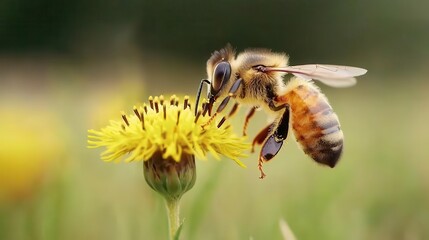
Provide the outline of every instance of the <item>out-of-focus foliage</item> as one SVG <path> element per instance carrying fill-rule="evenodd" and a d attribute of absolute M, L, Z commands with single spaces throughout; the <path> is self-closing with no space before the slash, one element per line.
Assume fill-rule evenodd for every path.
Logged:
<path fill-rule="evenodd" d="M 367 0 L 354 2 L 337 0 L 325 1 L 283 1 L 279 0 L 261 1 L 229 0 L 206 1 L 161 1 L 151 0 L 140 1 L 132 0 L 122 1 L 106 0 L 86 1 L 80 0 L 61 3 L 50 0 L 29 1 L 25 0 L 5 0 L 0 3 L 0 50 L 4 52 L 44 51 L 77 54 L 88 51 L 94 53 L 101 51 L 120 52 L 132 45 L 137 47 L 141 53 L 148 51 L 159 53 L 201 58 L 207 57 L 207 53 L 229 42 L 241 49 L 249 47 L 268 47 L 278 51 L 287 51 L 299 63 L 303 61 L 352 59 L 357 56 L 382 58 L 389 66 L 420 63 L 423 58 L 429 56 L 429 50 L 423 46 L 429 38 L 429 34 L 426 30 L 429 23 L 429 16 L 425 11 L 429 6 L 427 2 L 419 0 L 405 2 L 384 0 L 376 1 Z"/>

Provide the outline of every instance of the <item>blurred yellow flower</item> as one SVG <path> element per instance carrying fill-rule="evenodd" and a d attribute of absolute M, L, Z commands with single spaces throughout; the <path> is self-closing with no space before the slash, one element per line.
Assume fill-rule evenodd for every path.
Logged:
<path fill-rule="evenodd" d="M 64 150 L 58 122 L 52 113 L 40 109 L 36 111 L 26 108 L 15 103 L 13 108 L 11 107 L 0 106 L 0 131 L 2 136 L 0 139 L 0 202 L 6 202 L 23 200 L 33 195 L 45 178 L 49 175 L 49 171 L 56 160 L 60 157 Z"/>
<path fill-rule="evenodd" d="M 128 162 L 136 160 L 148 161 L 155 153 L 160 153 L 163 159 L 172 159 L 178 163 L 184 154 L 194 155 L 198 158 L 205 159 L 208 152 L 212 154 L 216 159 L 220 159 L 221 154 L 237 162 L 241 166 L 245 165 L 237 158 L 246 156 L 242 152 L 249 149 L 250 145 L 244 142 L 244 138 L 233 134 L 231 125 L 227 123 L 220 126 L 213 121 L 203 127 L 201 126 L 208 122 L 211 117 L 200 114 L 194 116 L 188 96 L 181 102 L 174 96 L 171 97 L 169 102 L 165 102 L 163 95 L 159 97 L 149 98 L 149 105 L 145 104 L 138 108 L 134 106 L 134 113 L 129 115 L 122 114 L 122 121 L 110 121 L 110 125 L 100 130 L 89 130 L 88 143 L 90 148 L 104 147 L 108 148 L 102 154 L 102 159 L 106 161 L 118 160 L 121 157 L 129 153 L 124 161 Z"/>

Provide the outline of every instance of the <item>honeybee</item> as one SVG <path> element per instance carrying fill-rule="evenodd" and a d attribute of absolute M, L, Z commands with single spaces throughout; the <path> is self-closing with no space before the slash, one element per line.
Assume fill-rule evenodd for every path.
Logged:
<path fill-rule="evenodd" d="M 311 157 L 314 161 L 332 168 L 336 165 L 342 153 L 343 147 L 343 135 L 337 115 L 335 114 L 326 97 L 314 83 L 312 79 L 317 80 L 329 86 L 336 87 L 346 87 L 353 86 L 356 82 L 355 77 L 365 74 L 367 70 L 361 68 L 346 66 L 319 64 L 313 64 L 294 66 L 288 66 L 288 56 L 284 53 L 276 53 L 266 49 L 249 49 L 237 55 L 230 45 L 213 53 L 207 62 L 207 69 L 208 79 L 201 80 L 197 94 L 197 107 L 204 83 L 208 85 L 208 102 L 203 107 L 203 114 L 208 113 L 213 120 L 217 114 L 224 110 L 231 98 L 235 99 L 235 104 L 230 113 L 220 121 L 219 126 L 229 117 L 233 115 L 241 103 L 252 107 L 246 117 L 243 129 L 243 135 L 246 135 L 246 129 L 249 121 L 257 109 L 262 108 L 275 120 L 260 131 L 253 140 L 252 149 L 257 145 L 262 145 L 259 155 L 258 165 L 261 180 L 266 176 L 263 170 L 263 163 L 267 162 L 274 158 L 281 148 L 288 134 L 290 122 L 297 141 L 305 153 Z M 223 99 L 216 111 L 212 116 L 212 108 L 217 99 Z M 285 84 L 283 79 L 286 74 L 295 75 Z"/>

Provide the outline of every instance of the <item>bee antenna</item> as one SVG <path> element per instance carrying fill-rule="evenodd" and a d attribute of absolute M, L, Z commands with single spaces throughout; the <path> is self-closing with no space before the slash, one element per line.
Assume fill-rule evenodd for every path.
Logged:
<path fill-rule="evenodd" d="M 204 83 L 210 85 L 210 81 L 206 79 L 202 79 L 204 80 L 201 80 L 197 93 L 196 97 L 195 114 L 196 116 L 199 108 L 199 100 L 201 95 L 202 89 Z"/>

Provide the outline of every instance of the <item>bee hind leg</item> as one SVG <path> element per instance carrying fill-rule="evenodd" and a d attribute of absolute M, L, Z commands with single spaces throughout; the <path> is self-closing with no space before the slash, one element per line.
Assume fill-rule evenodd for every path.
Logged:
<path fill-rule="evenodd" d="M 258 166 L 259 171 L 260 170 L 261 174 L 260 178 L 262 179 L 266 176 L 264 172 L 262 167 L 263 163 L 269 161 L 275 157 L 281 148 L 283 144 L 283 142 L 286 138 L 288 133 L 290 113 L 288 105 L 285 105 L 285 111 L 282 116 L 275 130 L 264 142 L 259 155 Z"/>
<path fill-rule="evenodd" d="M 255 151 L 254 149 L 256 145 L 261 145 L 268 136 L 270 132 L 270 131 L 274 124 L 273 123 L 268 125 L 264 128 L 256 135 L 254 139 L 253 139 L 251 152 L 253 153 Z"/>

